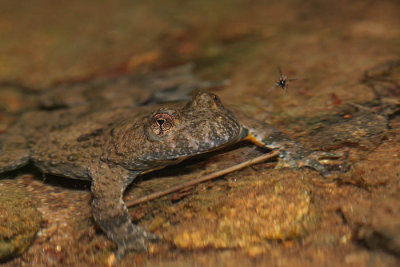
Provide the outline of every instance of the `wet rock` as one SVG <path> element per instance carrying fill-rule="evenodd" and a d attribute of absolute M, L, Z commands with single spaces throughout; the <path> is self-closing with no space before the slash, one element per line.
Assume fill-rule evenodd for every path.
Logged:
<path fill-rule="evenodd" d="M 353 113 L 351 110 L 337 114 L 331 118 L 326 118 L 326 121 L 322 122 L 319 128 L 311 132 L 307 138 L 311 144 L 313 149 L 319 149 L 328 150 L 351 145 L 366 149 L 372 149 L 379 145 L 387 134 L 388 128 L 388 123 L 386 118 L 374 113 L 366 108 Z"/>
<path fill-rule="evenodd" d="M 214 189 L 205 194 L 198 195 L 195 202 L 204 203 L 204 206 L 195 208 L 195 212 L 188 211 L 181 215 L 184 219 L 176 226 L 168 229 L 164 237 L 180 248 L 195 249 L 210 247 L 219 248 L 244 248 L 249 254 L 257 254 L 265 252 L 270 245 L 268 240 L 290 240 L 303 237 L 315 226 L 317 219 L 314 206 L 311 201 L 310 190 L 298 176 L 295 172 L 287 171 L 285 178 L 273 179 L 276 172 L 269 170 L 269 173 L 264 173 L 259 176 L 230 183 L 230 188 L 229 192 Z"/>
<path fill-rule="evenodd" d="M 52 90 L 47 90 L 39 96 L 39 102 L 41 107 L 53 109 L 58 108 L 72 107 L 89 104 L 95 109 L 112 108 L 126 106 L 137 106 L 152 103 L 162 103 L 174 101 L 185 101 L 190 99 L 191 91 L 202 88 L 206 89 L 218 86 L 224 86 L 227 82 L 214 82 L 202 81 L 193 74 L 194 65 L 190 64 L 186 64 L 181 66 L 158 72 L 145 75 L 138 73 L 130 73 L 112 77 L 103 76 L 97 77 L 92 77 L 79 81 L 65 81 L 53 86 Z"/>
<path fill-rule="evenodd" d="M 0 92 L 1 96 L 0 101 L 0 112 L 4 112 L 8 114 L 18 114 L 22 112 L 27 110 L 27 109 L 36 107 L 35 95 L 32 89 L 20 84 L 14 82 L 10 82 L 0 81 Z"/>
<path fill-rule="evenodd" d="M 398 256 L 400 255 L 400 195 L 396 192 L 392 194 L 377 200 L 368 205 L 360 205 L 354 206 L 350 204 L 342 208 L 342 211 L 346 219 L 346 220 L 353 229 L 355 238 L 363 244 L 372 249 L 384 250 L 387 252 L 392 253 Z M 399 183 L 398 189 L 400 189 L 400 185 Z"/>
<path fill-rule="evenodd" d="M 387 116 L 391 116 L 397 113 L 400 109 L 400 65 L 400 59 L 396 59 L 394 60 L 390 60 L 365 71 L 364 76 L 362 82 L 369 87 L 374 94 L 376 99 L 375 102 L 379 103 L 375 108 L 381 112 L 381 114 L 386 114 Z"/>
<path fill-rule="evenodd" d="M 395 179 L 400 170 L 400 166 L 394 166 L 394 162 L 389 160 L 379 160 L 381 161 L 374 160 L 370 160 L 367 165 L 365 162 L 357 163 L 353 164 L 351 170 L 341 176 L 341 181 L 354 184 L 364 188 L 373 187 L 384 185 Z M 389 171 L 381 172 L 382 168 Z"/>
<path fill-rule="evenodd" d="M 27 249 L 32 242 L 40 226 L 41 220 L 41 216 L 35 207 L 35 202 L 30 194 L 24 188 L 8 182 L 1 182 L 0 187 L 0 256 L 0 262 L 22 253 Z"/>

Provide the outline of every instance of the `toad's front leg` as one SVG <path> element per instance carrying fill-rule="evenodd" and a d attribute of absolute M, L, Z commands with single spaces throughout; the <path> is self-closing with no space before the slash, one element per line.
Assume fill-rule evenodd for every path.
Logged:
<path fill-rule="evenodd" d="M 302 167 L 309 167 L 316 170 L 324 176 L 330 176 L 330 172 L 327 165 L 321 163 L 322 160 L 339 158 L 341 154 L 318 151 L 313 151 L 305 148 L 305 147 L 291 139 L 286 135 L 271 125 L 250 119 L 246 119 L 246 122 L 241 124 L 248 132 L 246 139 L 260 146 L 266 147 L 270 149 L 280 149 L 278 168 L 287 167 L 295 169 Z"/>
<path fill-rule="evenodd" d="M 130 171 L 118 166 L 111 167 L 107 164 L 102 162 L 98 162 L 90 167 L 90 174 L 93 180 L 91 189 L 93 196 L 92 209 L 93 207 L 93 216 L 96 222 L 106 234 L 118 247 L 117 258 L 122 257 L 127 250 L 140 251 L 147 251 L 147 242 L 159 239 L 156 235 L 147 232 L 132 223 L 126 206 L 122 198 L 125 189 L 139 173 Z"/>

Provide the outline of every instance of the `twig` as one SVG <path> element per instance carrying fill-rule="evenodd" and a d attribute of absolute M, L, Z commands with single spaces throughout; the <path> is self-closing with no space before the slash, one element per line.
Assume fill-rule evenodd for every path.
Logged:
<path fill-rule="evenodd" d="M 128 202 L 126 204 L 127 207 L 131 207 L 156 198 L 172 193 L 194 185 L 216 178 L 241 169 L 264 161 L 275 156 L 279 155 L 279 151 L 276 150 L 269 153 L 249 160 L 239 164 L 233 166 L 201 177 L 196 179 L 191 180 L 177 186 L 174 186 L 166 190 L 150 194 L 144 197 L 139 198 Z"/>

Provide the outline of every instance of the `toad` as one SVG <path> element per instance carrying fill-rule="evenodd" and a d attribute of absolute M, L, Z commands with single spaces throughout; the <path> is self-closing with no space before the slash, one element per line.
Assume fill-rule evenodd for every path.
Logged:
<path fill-rule="evenodd" d="M 234 114 L 224 106 L 215 94 L 202 91 L 198 91 L 186 105 L 171 104 L 159 108 L 149 107 L 126 107 L 90 112 L 83 107 L 52 111 L 35 111 L 25 114 L 2 138 L 2 146 L 0 154 L 0 173 L 17 169 L 29 163 L 35 164 L 43 173 L 93 181 L 91 187 L 93 197 L 92 206 L 94 220 L 111 240 L 118 246 L 117 256 L 122 256 L 128 250 L 145 251 L 148 243 L 158 237 L 133 224 L 130 219 L 123 197 L 124 190 L 137 176 L 180 162 L 187 158 L 222 148 L 243 140 L 249 140 L 263 147 L 280 150 L 279 165 L 293 168 L 310 167 L 325 175 L 329 174 L 327 167 L 318 161 L 329 153 L 307 150 L 270 125 L 249 119 L 240 114 Z"/>

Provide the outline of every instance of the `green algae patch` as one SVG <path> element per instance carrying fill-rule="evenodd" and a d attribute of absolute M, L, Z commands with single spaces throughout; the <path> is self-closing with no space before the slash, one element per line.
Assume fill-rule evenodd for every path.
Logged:
<path fill-rule="evenodd" d="M 41 216 L 39 212 L 35 207 L 35 202 L 30 194 L 23 187 L 8 183 L 0 183 L 0 211 L 0 262 L 22 253 L 29 247 L 39 229 L 41 221 Z"/>

